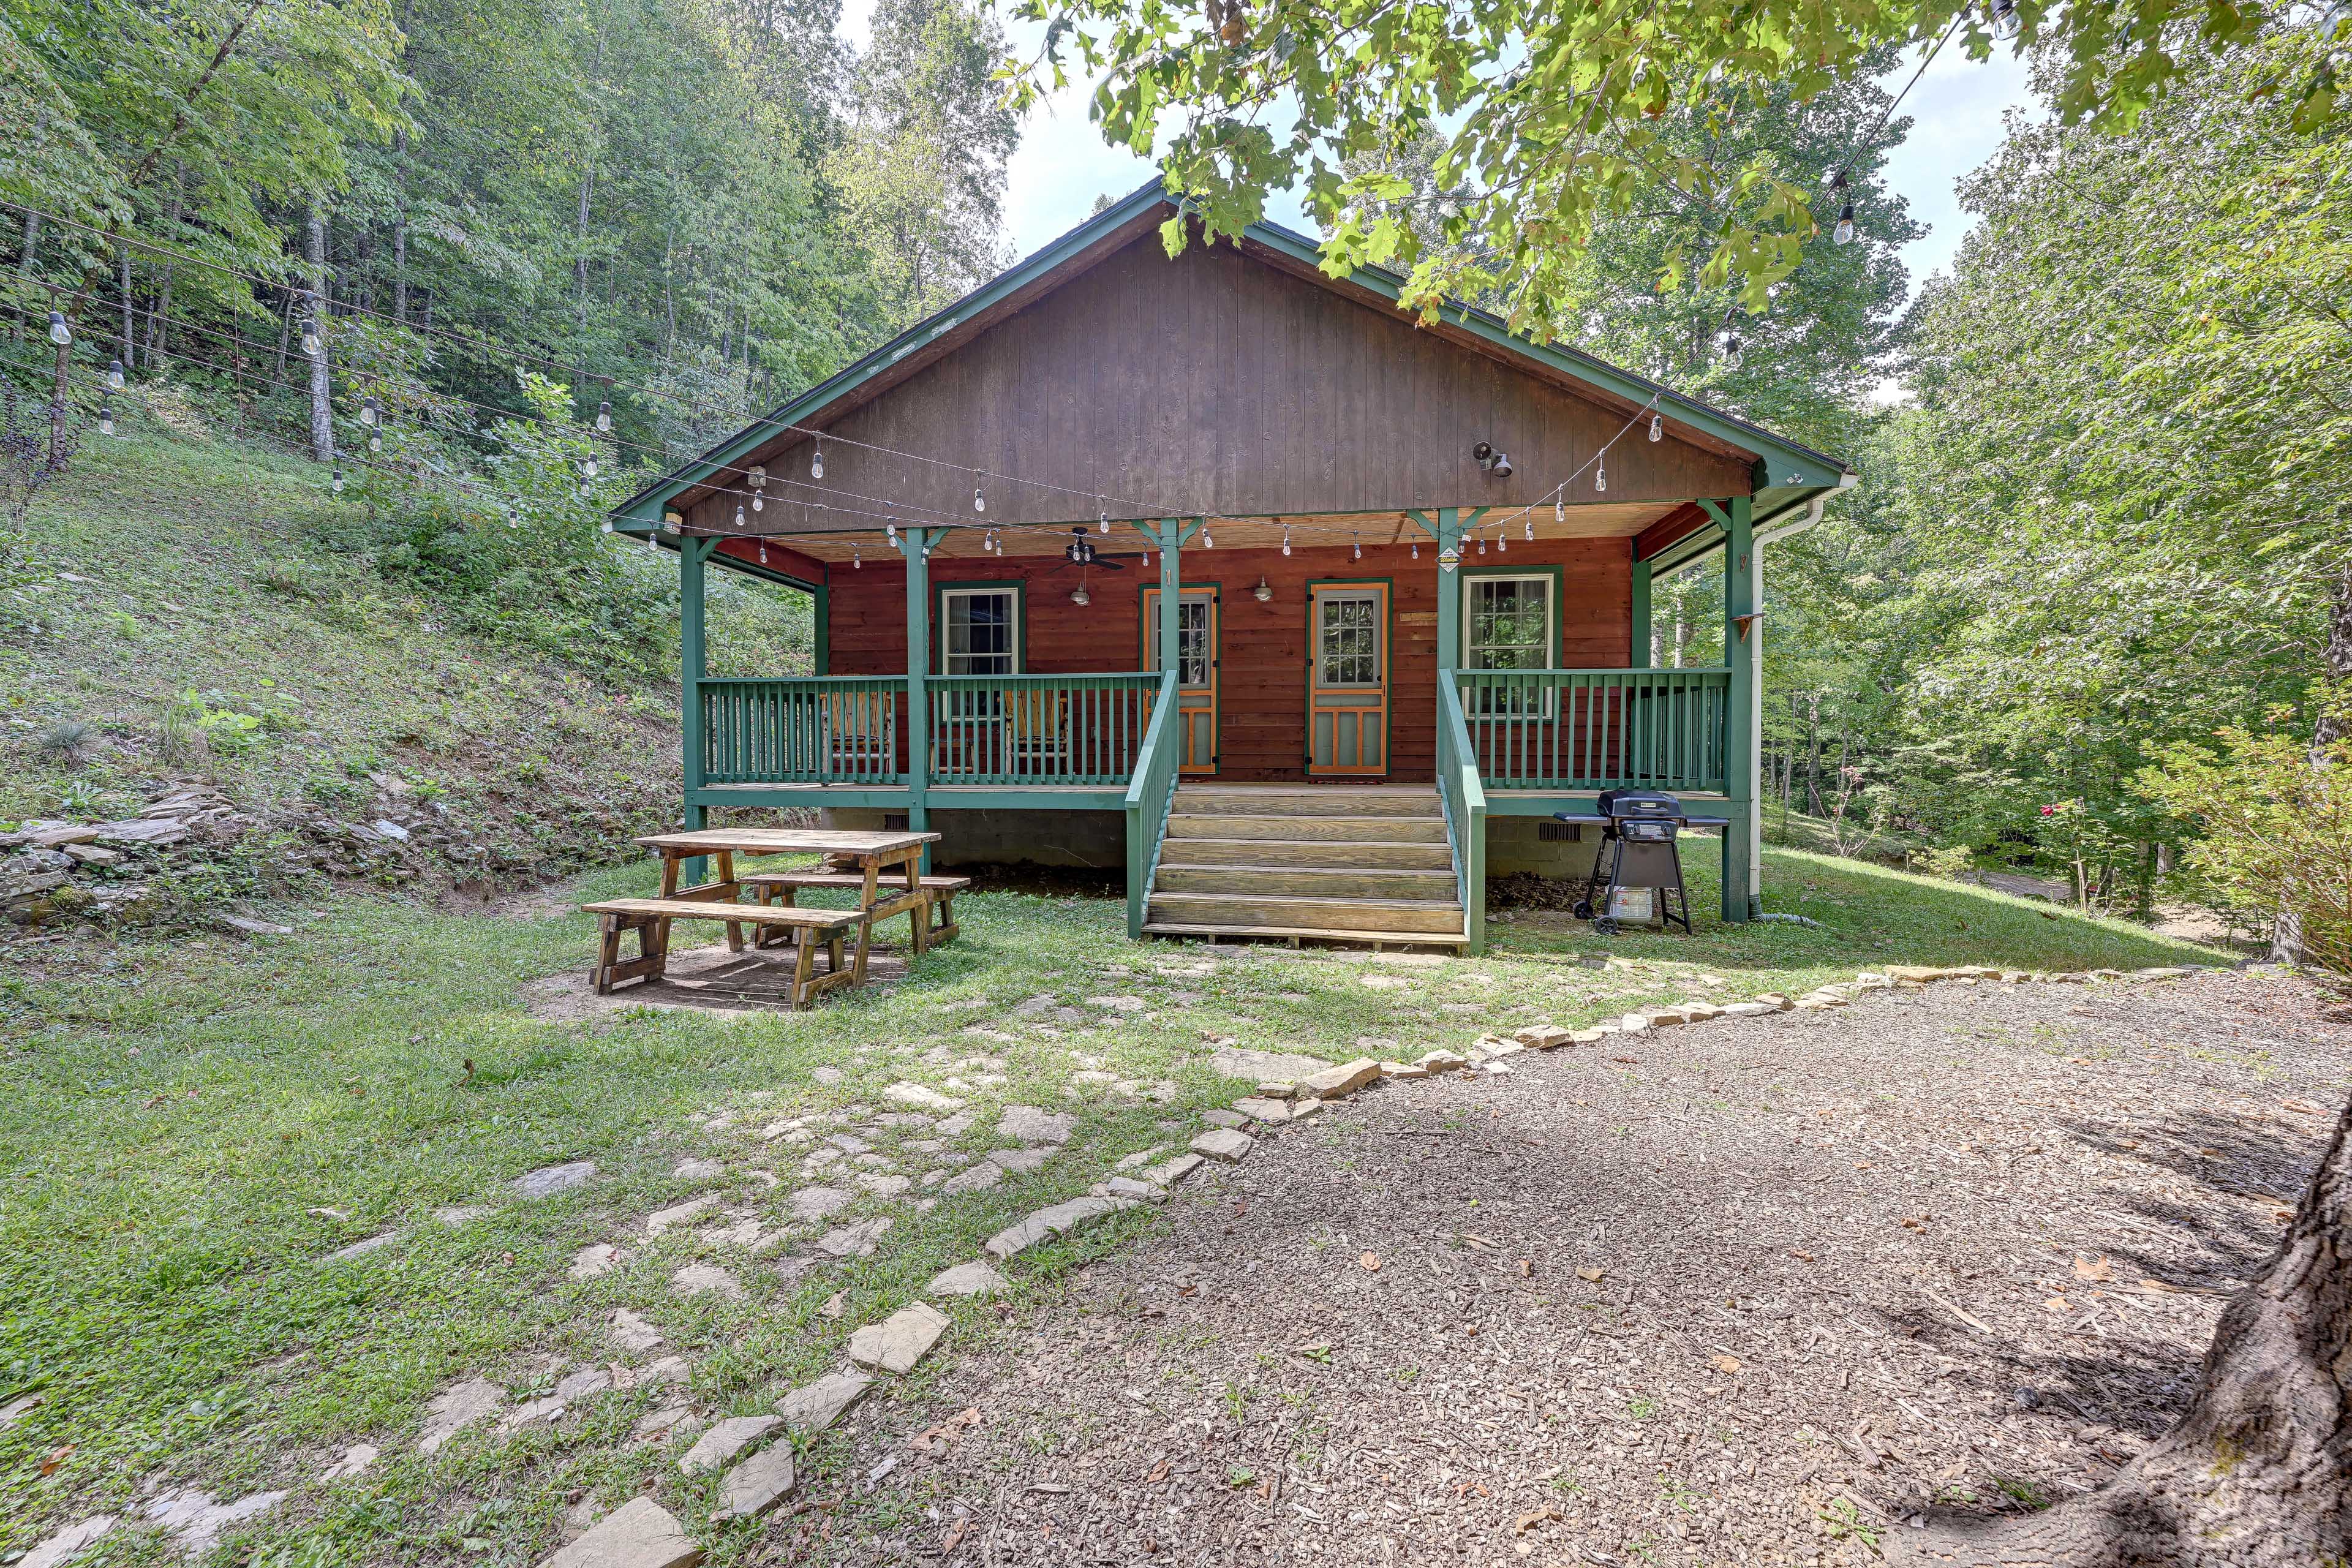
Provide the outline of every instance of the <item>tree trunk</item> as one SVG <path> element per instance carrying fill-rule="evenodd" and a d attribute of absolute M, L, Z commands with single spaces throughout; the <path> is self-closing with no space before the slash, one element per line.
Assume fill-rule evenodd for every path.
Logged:
<path fill-rule="evenodd" d="M 396 325 L 404 327 L 407 324 L 408 302 L 407 263 L 408 216 L 406 191 L 408 166 L 408 139 L 405 125 L 395 131 L 395 208 L 393 236 L 393 317 Z"/>
<path fill-rule="evenodd" d="M 2307 1568 L 2352 1561 L 2352 1105 L 2348 1103 L 2286 1234 L 2256 1279 L 2222 1312 L 2189 1411 L 2179 1425 L 2100 1489 L 2027 1518 L 1932 1525 L 1927 1531 L 1889 1531 L 1889 1562 L 1985 1568 L 2126 1568 L 2182 1563 L 2199 1568 Z"/>
<path fill-rule="evenodd" d="M 335 458 L 326 319 L 320 282 L 325 278 L 327 244 L 326 219 L 322 206 L 315 199 L 310 206 L 306 232 L 306 259 L 309 274 L 304 303 L 307 314 L 317 322 L 321 337 L 320 352 L 309 356 L 310 420 L 311 450 L 315 461 L 329 462 Z"/>
<path fill-rule="evenodd" d="M 135 342 L 135 306 L 131 249 L 127 240 L 121 247 L 120 277 L 121 300 L 121 336 L 120 360 L 126 373 L 136 366 Z"/>
<path fill-rule="evenodd" d="M 1818 816 L 1822 812 L 1822 752 L 1820 724 L 1820 696 L 1818 692 L 1808 694 L 1808 739 L 1809 752 L 1807 785 L 1810 814 Z"/>

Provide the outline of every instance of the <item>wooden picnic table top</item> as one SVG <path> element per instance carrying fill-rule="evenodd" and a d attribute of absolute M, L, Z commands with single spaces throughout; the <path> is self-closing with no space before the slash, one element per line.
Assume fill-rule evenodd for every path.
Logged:
<path fill-rule="evenodd" d="M 875 858 L 894 855 L 943 839 L 939 832 L 867 832 L 804 828 L 741 827 L 700 829 L 638 837 L 639 843 L 664 854 L 707 854 L 720 851 L 746 854 L 812 853 Z"/>

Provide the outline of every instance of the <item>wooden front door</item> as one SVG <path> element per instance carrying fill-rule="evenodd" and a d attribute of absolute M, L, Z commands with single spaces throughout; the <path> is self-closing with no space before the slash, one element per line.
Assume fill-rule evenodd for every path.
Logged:
<path fill-rule="evenodd" d="M 1312 585 L 1309 599 L 1309 723 L 1307 772 L 1310 776 L 1378 775 L 1388 769 L 1389 588 L 1385 583 L 1331 583 Z"/>
<path fill-rule="evenodd" d="M 1177 634 L 1179 670 L 1178 716 L 1181 735 L 1181 773 L 1192 776 L 1213 775 L 1218 770 L 1218 688 L 1219 673 L 1218 601 L 1213 589 L 1182 590 L 1179 594 Z M 1144 589 L 1144 668 L 1155 673 L 1160 671 L 1160 589 Z"/>

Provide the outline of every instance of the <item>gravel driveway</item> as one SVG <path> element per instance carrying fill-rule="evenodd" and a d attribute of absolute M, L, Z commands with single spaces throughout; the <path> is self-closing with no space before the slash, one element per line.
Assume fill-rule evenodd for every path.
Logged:
<path fill-rule="evenodd" d="M 1929 1500 L 2031 1508 L 2101 1482 L 2179 1413 L 2225 1296 L 2268 1250 L 2347 1090 L 2347 1033 L 2318 994 L 2287 978 L 2212 973 L 2171 984 L 2015 986 L 1967 983 L 1867 994 L 1849 1009 L 1709 1024 L 1511 1059 L 1512 1073 L 1382 1085 L 1278 1134 L 1179 1196 L 1147 1233 L 1071 1276 L 1063 1297 L 1009 1309 L 997 1342 L 963 1345 L 922 1404 L 883 1403 L 826 1441 L 852 1445 L 852 1487 L 816 1493 L 774 1527 L 779 1558 L 962 1563 L 1859 1563 Z"/>

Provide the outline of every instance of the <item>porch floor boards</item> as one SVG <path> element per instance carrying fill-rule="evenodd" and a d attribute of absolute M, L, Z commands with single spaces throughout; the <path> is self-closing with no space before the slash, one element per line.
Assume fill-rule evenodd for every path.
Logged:
<path fill-rule="evenodd" d="M 1460 885 L 1435 789 L 1413 785 L 1246 785 L 1201 782 L 1178 786 L 1142 930 L 1155 935 L 1334 941 L 1381 945 L 1455 945 L 1467 942 Z"/>

